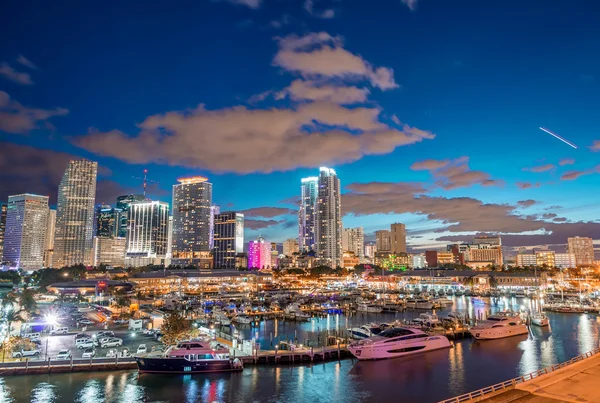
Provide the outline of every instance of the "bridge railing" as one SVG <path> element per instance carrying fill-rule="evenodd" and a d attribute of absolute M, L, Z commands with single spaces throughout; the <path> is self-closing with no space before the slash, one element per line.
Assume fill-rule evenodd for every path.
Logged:
<path fill-rule="evenodd" d="M 577 356 L 565 362 L 548 367 L 526 374 L 520 377 L 515 378 L 499 383 L 455 397 L 438 402 L 441 403 L 454 403 L 467 402 L 473 399 L 483 397 L 486 395 L 503 390 L 521 383 L 529 381 L 543 375 L 550 373 L 579 361 L 581 361 L 599 353 L 600 353 L 600 348 L 599 348 Z"/>

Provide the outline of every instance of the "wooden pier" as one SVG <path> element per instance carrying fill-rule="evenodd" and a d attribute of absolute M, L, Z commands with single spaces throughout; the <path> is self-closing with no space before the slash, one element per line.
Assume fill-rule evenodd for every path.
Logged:
<path fill-rule="evenodd" d="M 322 362 L 346 358 L 351 356 L 345 344 L 327 347 L 315 348 L 299 348 L 292 350 L 275 350 L 259 351 L 253 356 L 244 356 L 238 357 L 246 364 L 252 364 L 256 365 L 267 364 L 278 364 L 285 363 L 292 364 L 296 363 L 300 364 L 303 363 Z"/>

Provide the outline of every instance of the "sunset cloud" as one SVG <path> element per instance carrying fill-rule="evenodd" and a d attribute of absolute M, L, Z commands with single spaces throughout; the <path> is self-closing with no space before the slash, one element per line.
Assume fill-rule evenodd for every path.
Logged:
<path fill-rule="evenodd" d="M 42 125 L 49 127 L 48 119 L 59 116 L 64 116 L 68 114 L 69 110 L 65 108 L 46 109 L 25 107 L 18 102 L 11 99 L 8 93 L 0 91 L 0 131 L 16 134 L 25 134 Z"/>
<path fill-rule="evenodd" d="M 31 77 L 28 73 L 20 72 L 11 67 L 8 63 L 0 63 L 0 75 L 11 81 L 21 84 L 26 85 L 32 85 L 33 83 Z"/>
<path fill-rule="evenodd" d="M 447 190 L 472 186 L 478 184 L 484 186 L 493 186 L 502 185 L 501 181 L 491 179 L 490 175 L 482 171 L 476 171 L 469 169 L 469 157 L 462 157 L 451 160 L 436 160 L 430 159 L 416 162 L 411 165 L 410 169 L 415 170 L 424 170 L 429 171 L 435 180 L 436 185 Z"/>
<path fill-rule="evenodd" d="M 545 165 L 541 165 L 527 168 L 522 169 L 525 171 L 528 171 L 537 173 L 546 172 L 554 169 L 557 167 L 553 164 L 543 164 Z"/>

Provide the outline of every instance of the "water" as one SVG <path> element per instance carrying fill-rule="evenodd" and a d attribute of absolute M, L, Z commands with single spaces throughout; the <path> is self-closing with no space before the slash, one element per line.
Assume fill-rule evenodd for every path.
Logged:
<path fill-rule="evenodd" d="M 299 403 L 324 401 L 350 403 L 379 401 L 434 402 L 528 373 L 566 360 L 599 346 L 600 316 L 589 314 L 549 314 L 550 329 L 532 328 L 532 334 L 493 341 L 456 340 L 454 348 L 406 358 L 371 362 L 360 362 L 349 359 L 319 364 L 248 367 L 241 373 L 176 376 L 138 375 L 136 371 L 85 373 L 8 377 L 0 378 L 0 402 L 177 402 L 282 402 Z M 286 323 L 271 321 L 264 323 L 258 328 L 239 328 L 246 338 L 257 337 L 263 348 L 270 348 L 272 332 L 275 341 L 296 336 L 302 342 L 312 331 L 338 328 L 362 324 L 366 322 L 410 318 L 418 315 L 419 311 L 408 311 L 403 314 L 356 315 L 348 317 L 335 315 L 303 324 Z M 481 312 L 523 307 L 529 309 L 536 306 L 533 301 L 511 299 L 501 300 L 498 306 L 482 301 L 461 297 L 455 299 L 455 305 L 439 314 L 452 310 L 466 312 L 475 317 Z"/>

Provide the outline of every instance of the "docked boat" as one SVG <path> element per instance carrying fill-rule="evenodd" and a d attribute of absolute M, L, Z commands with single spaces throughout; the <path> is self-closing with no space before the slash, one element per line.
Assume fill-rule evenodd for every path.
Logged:
<path fill-rule="evenodd" d="M 251 324 L 252 322 L 252 318 L 248 316 L 244 315 L 238 315 L 234 317 L 230 320 L 238 324 Z"/>
<path fill-rule="evenodd" d="M 291 304 L 285 308 L 284 313 L 286 319 L 300 321 L 309 321 L 311 317 L 309 314 L 302 311 L 298 304 Z"/>
<path fill-rule="evenodd" d="M 386 329 L 387 329 L 391 326 L 385 323 L 379 324 L 372 323 L 372 324 L 363 325 L 358 327 L 351 328 L 347 330 L 349 337 L 355 339 L 363 339 L 371 337 L 377 335 Z"/>
<path fill-rule="evenodd" d="M 348 347 L 349 351 L 359 360 L 373 360 L 403 357 L 451 347 L 449 340 L 444 336 L 431 336 L 418 329 L 405 327 L 395 327 L 383 331 L 375 336 L 352 343 Z"/>
<path fill-rule="evenodd" d="M 436 314 L 422 313 L 418 317 L 413 319 L 413 323 L 424 326 L 432 327 L 440 323 L 440 321 L 437 315 Z"/>
<path fill-rule="evenodd" d="M 500 312 L 489 317 L 472 328 L 469 331 L 474 338 L 483 340 L 492 339 L 497 339 L 520 335 L 527 334 L 529 329 L 527 327 L 522 321 L 518 313 L 510 312 Z"/>
<path fill-rule="evenodd" d="M 152 353 L 140 355 L 135 357 L 139 373 L 176 374 L 206 373 L 215 372 L 230 372 L 243 370 L 243 362 L 237 358 L 234 359 L 230 358 L 229 350 L 224 348 L 211 348 L 208 343 L 200 342 L 182 342 L 177 345 L 169 348 L 163 353 Z"/>
<path fill-rule="evenodd" d="M 378 305 L 362 303 L 357 306 L 357 310 L 358 312 L 377 313 L 381 313 L 383 310 L 382 306 Z"/>
<path fill-rule="evenodd" d="M 549 324 L 549 320 L 545 314 L 541 313 L 536 313 L 531 316 L 531 324 L 542 327 L 548 326 Z"/>
<path fill-rule="evenodd" d="M 441 297 L 439 298 L 435 298 L 433 301 L 433 303 L 440 305 L 442 307 L 452 306 L 454 303 L 452 299 L 445 297 Z"/>
<path fill-rule="evenodd" d="M 407 308 L 422 309 L 433 309 L 434 305 L 430 300 L 424 299 L 407 299 L 405 305 Z"/>

